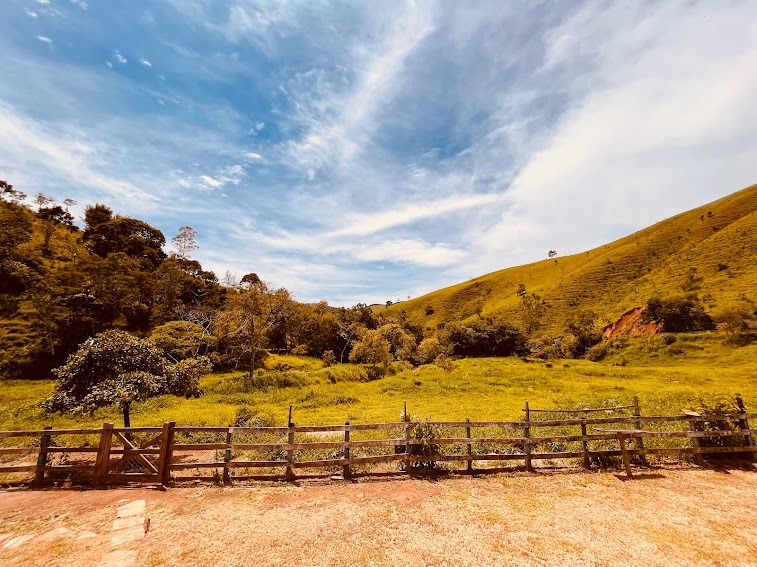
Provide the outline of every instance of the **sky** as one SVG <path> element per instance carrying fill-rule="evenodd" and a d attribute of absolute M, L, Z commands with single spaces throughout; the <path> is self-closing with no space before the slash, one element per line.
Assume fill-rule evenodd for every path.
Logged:
<path fill-rule="evenodd" d="M 301 301 L 327 300 L 332 306 L 404 300 L 499 269 L 544 259 L 550 249 L 564 255 L 588 250 L 757 182 L 757 1 L 700 2 L 456 1 L 81 0 L 2 0 L 0 8 L 0 177 L 24 192 L 77 200 L 73 212 L 80 218 L 87 204 L 104 203 L 120 214 L 148 221 L 171 239 L 184 224 L 196 229 L 199 248 L 192 256 L 220 277 L 254 272 L 273 285 L 286 287 Z"/>

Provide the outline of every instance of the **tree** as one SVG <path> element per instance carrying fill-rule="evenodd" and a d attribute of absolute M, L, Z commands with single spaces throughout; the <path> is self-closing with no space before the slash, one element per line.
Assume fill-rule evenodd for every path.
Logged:
<path fill-rule="evenodd" d="M 540 297 L 536 294 L 527 294 L 521 295 L 521 306 L 522 328 L 526 336 L 530 337 L 541 328 L 541 319 L 543 315 L 544 309 L 543 303 Z"/>
<path fill-rule="evenodd" d="M 162 350 L 172 361 L 177 362 L 189 358 L 193 358 L 199 355 L 201 351 L 207 352 L 212 343 L 212 339 L 199 324 L 188 321 L 171 321 L 153 329 L 149 337 L 149 342 Z"/>
<path fill-rule="evenodd" d="M 674 297 L 662 299 L 658 298 L 651 298 L 647 303 L 645 314 L 645 320 L 662 322 L 664 332 L 680 332 L 704 330 L 713 330 L 715 326 L 710 316 L 706 313 L 695 295 L 689 295 L 684 297 Z"/>
<path fill-rule="evenodd" d="M 39 209 L 37 216 L 42 222 L 43 243 L 42 248 L 42 252 L 44 256 L 48 256 L 50 252 L 49 247 L 50 240 L 60 228 L 65 227 L 71 230 L 78 230 L 73 223 L 74 217 L 59 205 L 48 207 L 43 207 Z"/>
<path fill-rule="evenodd" d="M 182 226 L 179 230 L 178 234 L 172 238 L 172 242 L 177 251 L 178 258 L 188 258 L 191 252 L 199 248 L 195 239 L 197 232 L 190 226 Z"/>
<path fill-rule="evenodd" d="M 281 314 L 282 305 L 291 298 L 289 292 L 284 289 L 271 290 L 265 283 L 260 281 L 235 289 L 228 295 L 226 307 L 221 314 L 217 326 L 217 330 L 222 337 L 237 337 L 243 340 L 243 346 L 249 358 L 250 377 L 254 373 L 258 350 L 263 349 L 267 343 L 269 330 L 274 326 Z"/>
<path fill-rule="evenodd" d="M 414 357 L 417 346 L 416 340 L 414 336 L 406 331 L 399 323 L 394 322 L 390 322 L 381 326 L 378 330 L 382 337 L 386 339 L 390 346 L 390 352 L 396 360 L 410 360 Z"/>
<path fill-rule="evenodd" d="M 189 387 L 198 392 L 197 372 L 210 369 L 209 360 L 198 359 L 193 363 L 185 362 L 182 366 L 170 364 L 158 348 L 123 331 L 110 330 L 86 340 L 75 353 L 70 356 L 66 364 L 52 371 L 58 378 L 55 393 L 45 401 L 45 408 L 49 411 L 92 412 L 97 408 L 117 404 L 122 410 L 125 428 L 130 426 L 130 407 L 133 402 L 166 393 L 186 394 Z"/>
<path fill-rule="evenodd" d="M 362 334 L 359 341 L 355 343 L 349 357 L 350 362 L 357 363 L 366 363 L 371 365 L 374 369 L 380 364 L 384 366 L 393 360 L 390 350 L 389 342 L 384 338 L 379 330 L 365 330 Z"/>
<path fill-rule="evenodd" d="M 121 252 L 140 261 L 145 269 L 153 270 L 167 257 L 162 248 L 165 244 L 165 238 L 161 231 L 142 221 L 128 217 L 116 216 L 108 220 L 103 220 L 107 215 L 108 208 L 95 206 L 92 210 L 88 207 L 85 217 L 86 226 L 83 239 L 88 248 L 96 255 L 105 258 L 110 254 Z"/>
<path fill-rule="evenodd" d="M 17 204 L 26 199 L 26 194 L 16 189 L 10 184 L 4 180 L 0 180 L 0 200 Z"/>

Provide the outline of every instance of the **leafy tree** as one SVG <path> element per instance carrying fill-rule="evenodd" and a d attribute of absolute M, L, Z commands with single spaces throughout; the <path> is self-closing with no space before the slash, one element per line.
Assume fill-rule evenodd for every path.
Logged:
<path fill-rule="evenodd" d="M 443 343 L 438 336 L 424 338 L 418 346 L 416 352 L 416 360 L 421 364 L 428 364 L 435 361 L 440 356 L 445 356 L 449 354 L 451 350 L 448 345 Z"/>
<path fill-rule="evenodd" d="M 588 349 L 602 340 L 602 333 L 596 328 L 597 314 L 589 310 L 581 310 L 568 318 L 565 325 L 568 334 L 572 335 L 575 340 L 568 338 L 563 341 L 562 348 L 564 355 L 573 357 L 583 355 Z"/>
<path fill-rule="evenodd" d="M 55 393 L 44 402 L 47 411 L 91 412 L 100 407 L 118 404 L 123 412 L 124 426 L 130 427 L 130 409 L 132 402 L 167 393 L 185 394 L 192 389 L 197 392 L 197 373 L 210 368 L 208 359 L 172 366 L 158 348 L 123 331 L 110 330 L 86 340 L 64 365 L 53 371 L 58 379 Z"/>
<path fill-rule="evenodd" d="M 525 338 L 521 332 L 513 326 L 486 318 L 480 317 L 469 321 L 448 323 L 445 327 L 442 334 L 442 341 L 450 345 L 453 356 L 468 357 L 508 356 L 524 352 L 525 346 Z"/>
<path fill-rule="evenodd" d="M 12 257 L 16 255 L 16 249 L 19 245 L 30 241 L 32 237 L 32 224 L 29 211 L 22 206 L 11 203 L 0 202 L 0 258 Z"/>
<path fill-rule="evenodd" d="M 414 357 L 417 346 L 415 337 L 409 333 L 399 324 L 395 322 L 390 322 L 378 328 L 379 333 L 386 339 L 390 346 L 390 352 L 396 360 L 410 360 Z"/>
<path fill-rule="evenodd" d="M 684 297 L 673 297 L 664 299 L 652 298 L 648 301 L 645 311 L 645 319 L 651 321 L 658 321 L 663 323 L 663 331 L 670 332 L 680 332 L 706 330 L 713 330 L 715 326 L 710 316 L 706 313 L 695 295 L 689 295 Z"/>
<path fill-rule="evenodd" d="M 206 332 L 199 324 L 188 321 L 171 321 L 153 329 L 149 337 L 149 341 L 164 352 L 172 361 L 179 361 L 189 358 L 197 357 L 201 351 L 206 352 L 213 342 L 213 337 Z"/>
<path fill-rule="evenodd" d="M 365 330 L 360 337 L 360 341 L 356 342 L 353 347 L 349 357 L 350 362 L 357 363 L 365 363 L 369 364 L 375 369 L 379 364 L 385 366 L 393 360 L 390 350 L 390 343 L 384 338 L 379 330 Z"/>
<path fill-rule="evenodd" d="M 544 306 L 541 298 L 536 294 L 525 294 L 521 296 L 521 306 L 522 328 L 524 333 L 530 337 L 541 328 L 541 321 L 544 311 Z"/>
<path fill-rule="evenodd" d="M 78 230 L 73 223 L 74 219 L 73 216 L 59 205 L 48 207 L 41 207 L 36 216 L 42 221 L 43 232 L 43 242 L 42 249 L 43 255 L 47 256 L 50 252 L 49 248 L 50 240 L 59 229 L 64 227 L 70 230 Z"/>
<path fill-rule="evenodd" d="M 112 220 L 113 216 L 113 212 L 111 208 L 101 204 L 96 204 L 94 205 L 88 205 L 85 209 L 85 214 L 84 218 L 86 227 L 85 228 L 86 231 L 90 231 L 100 225 Z"/>
<path fill-rule="evenodd" d="M 120 252 L 140 261 L 145 269 L 153 270 L 167 257 L 162 248 L 165 244 L 165 238 L 161 231 L 142 221 L 128 217 L 116 216 L 108 220 L 103 221 L 105 211 L 100 209 L 92 221 L 98 224 L 91 225 L 87 220 L 87 212 L 84 219 L 87 224 L 84 234 L 84 242 L 93 253 L 104 258 L 110 254 Z M 96 213 L 93 207 L 92 214 Z"/>
<path fill-rule="evenodd" d="M 16 203 L 17 204 L 26 199 L 26 194 L 16 189 L 10 184 L 4 180 L 0 180 L 0 201 Z"/>
<path fill-rule="evenodd" d="M 243 339 L 241 345 L 249 361 L 250 377 L 254 373 L 258 352 L 266 346 L 268 339 L 268 333 L 280 317 L 283 304 L 291 300 L 289 292 L 284 289 L 271 290 L 264 282 L 260 281 L 234 290 L 228 296 L 226 306 L 220 315 L 216 328 L 216 332 L 221 335 L 220 340 L 227 337 Z"/>

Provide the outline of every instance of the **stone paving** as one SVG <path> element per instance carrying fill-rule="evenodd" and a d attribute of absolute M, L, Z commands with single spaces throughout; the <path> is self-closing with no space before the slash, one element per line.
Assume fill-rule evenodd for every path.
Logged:
<path fill-rule="evenodd" d="M 110 549 L 101 559 L 98 567 L 132 567 L 135 563 L 138 551 L 134 549 L 129 549 L 129 544 L 144 539 L 149 529 L 150 519 L 145 517 L 146 505 L 145 500 L 130 501 L 123 499 L 116 511 L 116 517 L 113 522 L 110 533 Z M 79 540 L 98 537 L 99 534 L 89 531 L 83 531 L 77 534 L 65 527 L 58 527 L 40 534 L 34 533 L 24 534 L 10 533 L 0 533 L 0 549 L 13 549 L 20 548 L 31 542 L 40 542 L 51 541 L 57 538 L 75 539 Z"/>

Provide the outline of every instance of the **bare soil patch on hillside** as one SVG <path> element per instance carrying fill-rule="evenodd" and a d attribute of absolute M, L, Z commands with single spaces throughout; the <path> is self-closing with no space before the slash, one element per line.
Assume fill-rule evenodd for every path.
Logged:
<path fill-rule="evenodd" d="M 419 479 L 362 479 L 356 482 L 309 481 L 298 483 L 261 483 L 225 488 L 205 486 L 174 488 L 163 491 L 147 489 L 16 491 L 0 493 L 0 562 L 6 566 L 100 565 L 117 547 L 124 550 L 122 565 L 290 565 L 495 565 L 757 565 L 757 473 L 745 470 L 718 471 L 689 468 L 657 469 L 632 480 L 607 472 L 592 473 L 560 472 L 498 474 L 481 477 L 452 477 L 435 481 Z M 145 500 L 146 535 L 124 543 L 115 537 L 117 510 L 137 500 Z"/>

